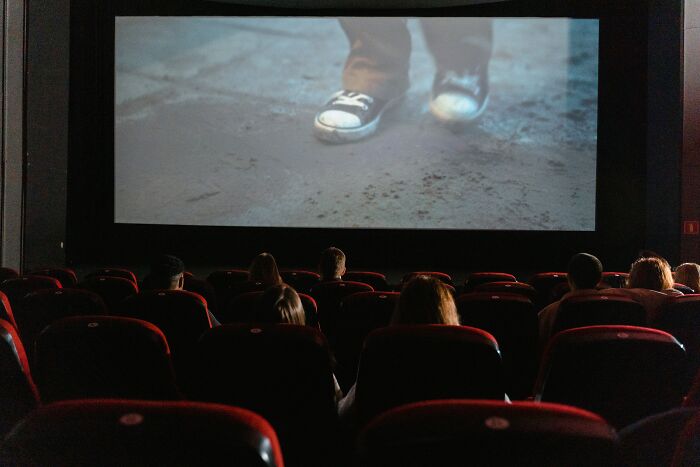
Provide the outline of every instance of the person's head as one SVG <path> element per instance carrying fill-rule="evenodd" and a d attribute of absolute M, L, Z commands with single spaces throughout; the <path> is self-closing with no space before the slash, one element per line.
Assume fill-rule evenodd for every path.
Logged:
<path fill-rule="evenodd" d="M 248 279 L 253 282 L 260 282 L 269 285 L 275 285 L 283 283 L 274 257 L 268 253 L 261 253 L 254 258 L 249 269 L 249 274 Z"/>
<path fill-rule="evenodd" d="M 441 324 L 460 325 L 455 302 L 449 289 L 442 281 L 430 276 L 418 275 L 406 282 L 401 291 L 395 312 L 392 318 L 392 324 Z"/>
<path fill-rule="evenodd" d="M 567 275 L 569 284 L 572 290 L 594 289 L 601 280 L 603 270 L 603 266 L 597 257 L 586 253 L 578 253 L 571 258 L 567 267 Z"/>
<path fill-rule="evenodd" d="M 675 281 L 689 287 L 696 292 L 700 292 L 700 265 L 693 263 L 684 263 L 677 267 L 675 273 Z"/>
<path fill-rule="evenodd" d="M 629 274 L 627 288 L 641 288 L 659 291 L 673 288 L 674 282 L 670 267 L 666 259 L 655 257 L 638 258 L 632 265 Z"/>
<path fill-rule="evenodd" d="M 319 263 L 319 272 L 322 280 L 329 280 L 340 279 L 345 274 L 346 270 L 345 264 L 346 260 L 345 254 L 339 249 L 331 246 L 322 252 Z"/>
<path fill-rule="evenodd" d="M 281 284 L 270 287 L 264 292 L 258 307 L 256 321 L 264 323 L 278 323 L 304 325 L 306 322 L 305 313 L 299 296 L 293 288 L 285 284 Z"/>
<path fill-rule="evenodd" d="M 176 257 L 171 255 L 161 255 L 152 262 L 150 272 L 148 276 L 148 283 L 151 288 L 156 289 L 182 290 L 184 285 L 184 275 L 185 267 L 183 261 Z"/>

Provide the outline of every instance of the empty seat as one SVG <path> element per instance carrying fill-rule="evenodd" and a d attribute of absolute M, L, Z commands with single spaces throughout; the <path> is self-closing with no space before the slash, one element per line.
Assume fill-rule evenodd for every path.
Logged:
<path fill-rule="evenodd" d="M 684 394 L 684 381 L 686 366 L 686 356 L 682 345 L 670 334 L 654 329 L 630 326 L 592 326 L 563 331 L 552 338 L 543 357 L 535 389 L 536 400 L 563 403 L 578 406 L 598 413 L 616 427 L 623 427 L 654 413 L 661 412 L 680 405 Z"/>
<path fill-rule="evenodd" d="M 349 295 L 360 292 L 369 292 L 373 291 L 371 286 L 363 283 L 347 281 L 330 281 L 326 282 L 321 282 L 311 289 L 310 294 L 316 301 L 318 308 L 318 317 L 321 328 L 333 346 L 337 328 L 336 321 L 342 300 Z"/>
<path fill-rule="evenodd" d="M 624 272 L 603 272 L 601 282 L 611 288 L 624 288 L 629 274 Z"/>
<path fill-rule="evenodd" d="M 347 391 L 355 381 L 361 351 L 364 340 L 369 333 L 378 328 L 388 326 L 398 301 L 399 293 L 395 292 L 376 292 L 361 292 L 349 295 L 343 299 L 336 321 L 337 329 L 333 350 L 338 364 L 336 375 L 343 391 Z"/>
<path fill-rule="evenodd" d="M 308 293 L 314 285 L 318 283 L 320 279 L 320 275 L 314 272 L 302 270 L 282 270 L 280 274 L 284 282 L 291 286 L 293 288 L 299 293 Z"/>
<path fill-rule="evenodd" d="M 21 277 L 5 280 L 0 285 L 0 291 L 6 295 L 14 312 L 19 308 L 21 300 L 28 294 L 35 291 L 45 289 L 58 289 L 62 288 L 61 283 L 56 279 L 52 277 L 42 276 L 21 276 Z M 14 324 L 14 318 L 5 316 L 0 318 L 9 319 Z"/>
<path fill-rule="evenodd" d="M 424 275 L 433 277 L 439 280 L 452 287 L 454 287 L 453 281 L 450 275 L 442 272 L 432 271 L 415 271 L 404 275 L 402 279 L 402 284 L 407 282 L 415 276 Z"/>
<path fill-rule="evenodd" d="M 474 292 L 478 292 L 496 294 L 516 294 L 521 295 L 534 302 L 537 296 L 536 290 L 530 285 L 526 283 L 518 282 L 507 281 L 503 282 L 488 282 L 475 287 Z"/>
<path fill-rule="evenodd" d="M 121 278 L 129 280 L 136 284 L 138 282 L 135 274 L 131 270 L 123 268 L 114 268 L 109 267 L 105 268 L 100 268 L 91 272 L 85 276 L 86 279 L 94 277 L 102 277 L 104 276 Z"/>
<path fill-rule="evenodd" d="M 687 380 L 689 383 L 700 370 L 700 295 L 677 296 L 667 304 L 663 306 L 657 316 L 656 322 L 652 323 L 653 326 L 671 334 L 683 344 L 686 350 L 688 357 L 688 365 Z"/>
<path fill-rule="evenodd" d="M 21 341 L 14 327 L 8 321 L 0 320 L 0 375 L 2 375 L 2 384 L 0 384 L 0 437 L 4 436 L 17 422 L 38 405 L 39 400 L 37 391 L 31 376 L 27 358 Z"/>
<path fill-rule="evenodd" d="M 640 303 L 628 297 L 613 295 L 605 295 L 595 292 L 590 294 L 572 296 L 561 301 L 553 323 L 552 334 L 568 329 L 579 327 L 598 325 L 623 325 L 646 326 L 646 311 Z"/>
<path fill-rule="evenodd" d="M 215 316 L 219 309 L 218 299 L 214 287 L 209 282 L 195 277 L 190 273 L 185 272 L 183 289 L 197 294 L 204 298 L 206 301 L 208 308 Z"/>
<path fill-rule="evenodd" d="M 356 388 L 355 401 L 359 424 L 363 424 L 382 411 L 407 403 L 425 400 L 460 398 L 504 399 L 500 350 L 496 341 L 489 333 L 478 329 L 462 326 L 436 325 L 398 325 L 375 330 L 366 338 L 360 360 Z"/>
<path fill-rule="evenodd" d="M 0 292 L 0 319 L 4 320 L 8 322 L 17 328 L 17 324 L 14 316 L 14 312 L 7 296 L 2 292 Z"/>
<path fill-rule="evenodd" d="M 247 410 L 214 404 L 183 402 L 107 400 L 80 400 L 54 403 L 40 408 L 20 424 L 0 448 L 0 464 L 7 466 L 79 465 L 122 466 L 145 466 L 167 465 L 190 466 L 194 465 L 252 467 L 283 467 L 281 451 L 274 430 L 262 417 Z"/>
<path fill-rule="evenodd" d="M 11 268 L 4 267 L 0 267 L 0 282 L 1 282 L 7 279 L 20 277 L 20 275 L 15 269 Z"/>
<path fill-rule="evenodd" d="M 119 308 L 123 301 L 139 292 L 136 282 L 130 280 L 125 278 L 112 276 L 92 276 L 77 285 L 78 288 L 88 290 L 95 293 L 100 296 L 111 313 L 115 313 Z"/>
<path fill-rule="evenodd" d="M 37 337 L 32 370 L 42 399 L 46 402 L 68 399 L 97 398 L 168 399 L 179 398 L 171 363 L 169 349 L 164 335 L 156 326 L 144 321 L 128 318 L 104 316 L 66 318 L 51 324 Z"/>
<path fill-rule="evenodd" d="M 497 401 L 473 400 L 446 400 L 422 402 L 405 405 L 383 413 L 375 418 L 363 429 L 358 438 L 357 465 L 373 467 L 492 466 L 572 467 L 615 466 L 616 433 L 600 416 L 577 408 L 555 404 L 537 404 L 530 402 L 515 402 L 511 404 Z"/>
<path fill-rule="evenodd" d="M 553 292 L 557 284 L 568 281 L 566 272 L 544 272 L 536 274 L 530 278 L 529 283 L 535 289 L 536 295 L 534 302 L 536 308 L 540 309 L 554 301 Z"/>
<path fill-rule="evenodd" d="M 464 292 L 468 292 L 474 290 L 474 288 L 482 284 L 492 282 L 516 282 L 517 280 L 515 276 L 511 274 L 499 272 L 476 272 L 468 275 L 464 284 Z"/>
<path fill-rule="evenodd" d="M 337 421 L 334 385 L 329 348 L 322 334 L 316 329 L 306 326 L 280 324 L 260 325 L 239 325 L 231 324 L 214 328 L 202 336 L 198 350 L 196 386 L 190 397 L 194 399 L 228 404 L 247 408 L 263 415 L 277 431 L 286 457 L 295 465 L 333 465 L 327 455 L 332 451 Z"/>
<path fill-rule="evenodd" d="M 377 272 L 365 271 L 351 271 L 345 273 L 343 276 L 343 280 L 348 281 L 365 283 L 371 286 L 376 291 L 391 291 L 392 289 L 388 283 L 385 275 Z"/>
<path fill-rule="evenodd" d="M 222 309 L 227 304 L 230 299 L 232 287 L 236 284 L 242 282 L 246 282 L 248 279 L 248 271 L 239 269 L 225 269 L 211 272 L 206 279 L 214 288 L 217 298 L 218 303 Z"/>
<path fill-rule="evenodd" d="M 256 321 L 257 309 L 264 292 L 259 291 L 241 294 L 236 296 L 231 301 L 217 316 L 218 321 L 223 324 L 230 323 L 252 323 Z M 314 326 L 318 325 L 316 301 L 310 296 L 302 293 L 298 293 L 301 302 L 304 309 L 307 325 Z"/>
<path fill-rule="evenodd" d="M 658 414 L 652 415 L 628 426 L 619 431 L 620 444 L 619 453 L 620 461 L 618 465 L 629 467 L 650 467 L 671 466 L 674 453 L 680 437 L 684 428 L 691 419 L 700 412 L 697 408 L 677 408 Z"/>
<path fill-rule="evenodd" d="M 22 299 L 21 304 L 15 318 L 23 341 L 27 346 L 28 353 L 33 354 L 34 340 L 44 328 L 50 324 L 63 318 L 77 316 L 86 316 L 107 315 L 107 308 L 100 296 L 87 290 L 77 289 L 46 289 L 30 293 Z"/>
<path fill-rule="evenodd" d="M 38 275 L 52 277 L 57 279 L 61 284 L 64 288 L 74 287 L 78 282 L 76 274 L 73 269 L 67 268 L 45 268 L 43 269 L 35 270 L 29 273 L 29 275 Z"/>
<path fill-rule="evenodd" d="M 538 317 L 537 312 L 528 298 L 517 294 L 496 294 L 486 292 L 463 294 L 456 301 L 461 324 L 485 330 L 495 337 L 501 350 L 507 391 L 510 398 L 524 398 L 530 395 L 537 369 Z"/>

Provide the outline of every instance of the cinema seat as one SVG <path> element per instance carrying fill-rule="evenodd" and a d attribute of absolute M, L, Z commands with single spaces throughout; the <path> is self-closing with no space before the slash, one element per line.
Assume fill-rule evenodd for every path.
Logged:
<path fill-rule="evenodd" d="M 557 404 L 537 404 L 530 402 L 515 402 L 511 404 L 500 401 L 474 400 L 440 400 L 414 403 L 398 407 L 378 415 L 361 432 L 357 442 L 356 465 L 368 467 L 493 466 L 552 467 L 571 467 L 614 466 L 617 437 L 614 431 L 601 417 L 581 409 Z"/>
<path fill-rule="evenodd" d="M 328 457 L 334 448 L 337 424 L 335 396 L 330 353 L 326 340 L 318 330 L 308 326 L 288 325 L 237 325 L 231 324 L 214 328 L 203 335 L 198 347 L 197 360 L 198 375 L 190 399 L 222 403 L 247 408 L 264 416 L 277 431 L 287 460 L 294 465 L 334 465 Z"/>
<path fill-rule="evenodd" d="M 247 281 L 248 279 L 248 270 L 232 269 L 228 269 L 226 270 L 217 270 L 210 273 L 206 279 L 213 287 L 217 296 L 218 305 L 223 308 L 227 304 L 230 299 L 231 294 L 231 290 L 234 284 Z"/>
<path fill-rule="evenodd" d="M 102 298 L 110 313 L 116 313 L 123 301 L 139 292 L 137 283 L 123 277 L 109 276 L 91 276 L 77 285 L 77 287 L 97 294 Z"/>
<path fill-rule="evenodd" d="M 552 294 L 555 287 L 560 283 L 568 281 L 566 272 L 544 272 L 542 273 L 538 273 L 531 277 L 528 283 L 536 290 L 536 296 L 533 302 L 534 302 L 536 308 L 540 309 L 553 302 L 554 300 Z"/>
<path fill-rule="evenodd" d="M 485 331 L 464 326 L 434 325 L 398 325 L 375 330 L 366 338 L 360 359 L 356 388 L 356 405 L 359 425 L 362 425 L 378 414 L 388 409 L 412 402 L 434 399 L 473 398 L 503 400 L 505 391 L 502 376 L 501 356 L 496 340 Z"/>
<path fill-rule="evenodd" d="M 209 310 L 216 316 L 219 308 L 218 299 L 215 291 L 212 285 L 207 281 L 194 277 L 191 273 L 185 272 L 184 277 L 184 284 L 183 289 L 197 294 L 205 299 Z"/>
<path fill-rule="evenodd" d="M 344 281 L 329 281 L 319 283 L 311 289 L 310 294 L 316 302 L 318 307 L 318 319 L 322 330 L 333 346 L 337 329 L 336 320 L 342 300 L 349 295 L 360 292 L 369 292 L 374 291 L 370 285 L 358 282 Z"/>
<path fill-rule="evenodd" d="M 678 283 L 674 283 L 673 288 L 678 291 L 684 294 L 693 294 L 697 292 L 693 290 L 693 289 L 683 284 Z"/>
<path fill-rule="evenodd" d="M 700 412 L 699 408 L 676 408 L 665 412 L 652 415 L 624 428 L 619 431 L 620 444 L 619 451 L 620 460 L 618 465 L 626 467 L 650 467 L 671 466 L 675 450 L 684 428 L 690 420 Z"/>
<path fill-rule="evenodd" d="M 58 320 L 69 317 L 78 316 L 98 316 L 107 314 L 107 308 L 100 296 L 87 290 L 66 288 L 53 290 L 49 289 L 35 291 L 25 296 L 22 300 L 15 317 L 21 337 L 26 346 L 31 359 L 33 352 L 35 339 L 45 327 Z"/>
<path fill-rule="evenodd" d="M 7 296 L 2 292 L 0 292 L 0 319 L 7 321 L 11 324 L 17 329 L 17 324 L 14 316 L 14 312 Z"/>
<path fill-rule="evenodd" d="M 488 282 L 475 287 L 474 292 L 497 294 L 518 294 L 534 302 L 537 296 L 536 290 L 530 285 L 526 283 L 518 282 L 507 281 L 503 282 Z"/>
<path fill-rule="evenodd" d="M 375 292 L 361 292 L 349 295 L 343 299 L 336 321 L 337 327 L 337 333 L 333 349 L 338 365 L 336 369 L 336 375 L 341 387 L 345 391 L 349 390 L 356 378 L 358 364 L 364 340 L 370 332 L 378 328 L 388 326 L 400 294 L 396 292 Z"/>
<path fill-rule="evenodd" d="M 314 272 L 302 270 L 282 270 L 280 274 L 284 282 L 292 287 L 299 293 L 308 293 L 314 285 L 318 283 L 320 279 L 320 275 Z"/>
<path fill-rule="evenodd" d="M 11 307 L 14 312 L 19 308 L 21 299 L 28 294 L 35 291 L 45 289 L 62 289 L 61 283 L 56 279 L 52 277 L 42 276 L 21 276 L 21 277 L 5 280 L 0 285 L 0 291 L 6 295 Z M 0 318 L 7 319 L 8 317 L 13 325 L 14 323 L 14 318 L 6 316 L 0 316 Z"/>
<path fill-rule="evenodd" d="M 475 292 L 462 295 L 457 298 L 456 302 L 461 324 L 484 330 L 494 336 L 498 343 L 502 354 L 507 393 L 511 399 L 521 399 L 530 395 L 537 369 L 538 318 L 537 312 L 528 298 L 517 294 L 499 294 L 484 292 Z"/>
<path fill-rule="evenodd" d="M 62 287 L 67 288 L 73 287 L 78 283 L 77 277 L 75 271 L 69 268 L 43 268 L 45 269 L 40 269 L 30 272 L 29 275 L 38 275 L 52 277 L 58 279 L 62 286 Z"/>
<path fill-rule="evenodd" d="M 217 318 L 221 324 L 240 323 L 254 323 L 256 320 L 257 308 L 264 292 L 260 291 L 243 293 L 233 298 L 227 307 L 218 314 Z M 307 325 L 314 326 L 318 326 L 317 312 L 317 308 L 315 300 L 307 294 L 299 293 L 300 300 L 304 309 Z"/>
<path fill-rule="evenodd" d="M 686 368 L 686 356 L 682 345 L 670 334 L 654 329 L 630 326 L 591 326 L 563 331 L 552 338 L 542 359 L 538 378 L 535 387 L 535 401 L 556 402 L 578 406 L 599 414 L 619 429 L 652 414 L 664 411 L 680 405 L 684 394 L 684 380 Z"/>
<path fill-rule="evenodd" d="M 37 410 L 21 423 L 0 448 L 0 464 L 7 466 L 143 466 L 198 466 L 283 467 L 283 459 L 276 435 L 270 424 L 257 414 L 243 409 L 213 404 L 186 402 L 107 400 L 79 400 L 53 403 Z"/>
<path fill-rule="evenodd" d="M 603 272 L 601 282 L 611 288 L 624 288 L 629 274 L 624 272 Z"/>
<path fill-rule="evenodd" d="M 109 267 L 107 268 L 100 268 L 91 272 L 85 276 L 85 279 L 96 277 L 116 277 L 126 279 L 131 281 L 136 284 L 138 282 L 135 274 L 130 270 L 123 268 L 113 268 Z"/>
<path fill-rule="evenodd" d="M 416 276 L 422 275 L 429 276 L 433 277 L 454 288 L 454 284 L 452 279 L 450 275 L 442 272 L 430 271 L 415 271 L 404 275 L 401 282 L 403 284 L 407 282 L 411 279 Z"/>
<path fill-rule="evenodd" d="M 688 366 L 687 381 L 690 382 L 700 370 L 700 295 L 689 295 L 676 297 L 667 304 L 661 308 L 656 320 L 652 325 L 671 334 L 683 344 L 686 350 L 688 357 Z"/>
<path fill-rule="evenodd" d="M 105 316 L 67 317 L 50 325 L 37 337 L 32 370 L 43 402 L 72 399 L 97 398 L 113 398 L 163 400 L 180 398 L 171 364 L 169 348 L 164 335 L 157 327 L 144 321 L 128 318 Z"/>
<path fill-rule="evenodd" d="M 4 436 L 15 424 L 38 405 L 39 401 L 38 393 L 31 376 L 27 358 L 21 341 L 13 325 L 4 320 L 0 320 L 0 375 L 2 375 L 2 384 L 0 384 L 0 437 Z"/>
<path fill-rule="evenodd" d="M 11 268 L 4 267 L 0 267 L 0 282 L 1 282 L 7 279 L 15 278 L 20 277 L 20 275 L 15 269 Z"/>
<path fill-rule="evenodd" d="M 492 282 L 516 282 L 517 280 L 515 276 L 511 274 L 499 272 L 476 272 L 468 275 L 464 283 L 463 292 L 469 292 L 474 290 L 474 288 L 482 284 Z"/>
<path fill-rule="evenodd" d="M 343 280 L 348 281 L 365 283 L 371 286 L 376 291 L 388 292 L 393 290 L 388 283 L 385 275 L 380 273 L 367 271 L 351 271 L 345 273 L 343 276 Z"/>
<path fill-rule="evenodd" d="M 697 467 L 700 459 L 700 415 L 696 413 L 688 422 L 684 427 L 680 434 L 679 440 L 674 453 L 671 467 Z"/>
<path fill-rule="evenodd" d="M 627 297 L 611 295 L 604 295 L 593 291 L 591 294 L 571 296 L 561 302 L 554 321 L 552 334 L 569 329 L 586 326 L 603 325 L 620 325 L 647 326 L 646 311 L 640 303 Z"/>

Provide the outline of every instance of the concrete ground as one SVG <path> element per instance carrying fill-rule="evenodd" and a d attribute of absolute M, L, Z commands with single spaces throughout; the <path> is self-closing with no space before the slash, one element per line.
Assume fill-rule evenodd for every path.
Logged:
<path fill-rule="evenodd" d="M 412 35 L 411 88 L 404 103 L 384 119 L 379 134 L 355 144 L 335 145 L 319 142 L 311 133 L 315 112 L 338 87 L 349 44 L 335 19 L 326 18 L 117 18 L 116 36 L 115 129 L 115 218 L 117 222 L 203 225 L 543 230 L 590 230 L 594 229 L 597 113 L 597 23 L 552 19 L 500 19 L 495 21 L 494 52 L 490 66 L 491 92 L 490 105 L 479 121 L 459 134 L 437 124 L 426 109 L 434 68 L 416 20 L 408 21 Z"/>

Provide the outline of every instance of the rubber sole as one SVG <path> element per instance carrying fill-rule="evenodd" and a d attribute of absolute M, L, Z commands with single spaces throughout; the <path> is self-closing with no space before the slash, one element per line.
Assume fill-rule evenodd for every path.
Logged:
<path fill-rule="evenodd" d="M 381 118 L 386 112 L 395 107 L 403 100 L 403 96 L 395 99 L 388 102 L 382 111 L 378 113 L 374 119 L 366 124 L 360 127 L 349 129 L 336 128 L 326 125 L 319 121 L 319 115 L 315 116 L 313 129 L 314 135 L 319 139 L 331 143 L 338 144 L 354 142 L 367 138 L 377 131 Z"/>
<path fill-rule="evenodd" d="M 449 116 L 440 109 L 435 106 L 434 99 L 431 98 L 429 109 L 432 115 L 441 123 L 450 126 L 462 126 L 473 122 L 480 117 L 487 107 L 489 102 L 490 95 L 488 95 L 483 104 L 477 113 L 466 118 L 458 119 Z"/>

